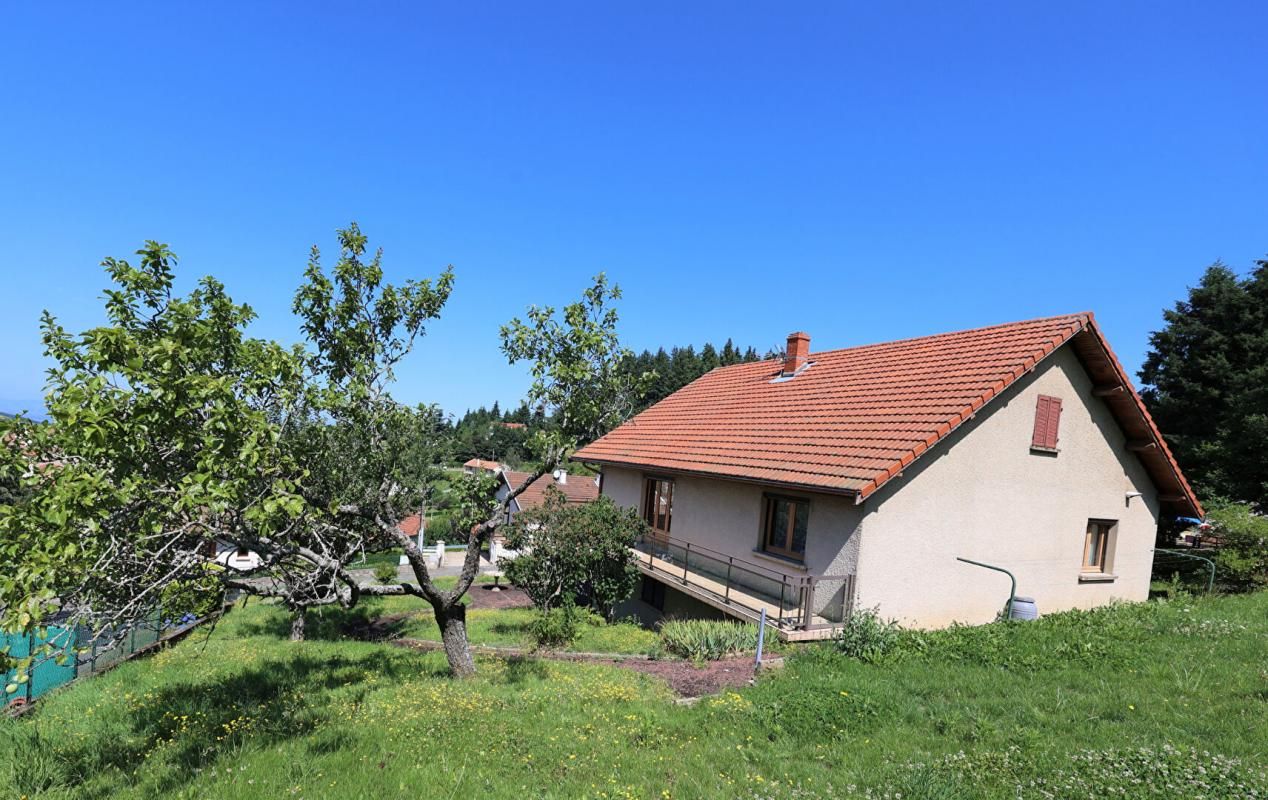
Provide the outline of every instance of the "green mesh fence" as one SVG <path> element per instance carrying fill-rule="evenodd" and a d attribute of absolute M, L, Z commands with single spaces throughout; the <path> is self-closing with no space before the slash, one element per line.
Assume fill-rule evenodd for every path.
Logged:
<path fill-rule="evenodd" d="M 37 653 L 46 643 L 52 646 L 52 652 L 48 657 L 40 656 L 23 682 L 19 683 L 18 673 L 16 669 L 7 670 L 3 683 L 3 705 L 7 705 L 16 699 L 30 702 L 44 695 L 49 691 L 74 679 L 76 672 L 75 648 L 76 638 L 75 631 L 54 626 L 48 628 L 44 637 L 34 633 L 26 635 L 10 634 L 0 634 L 0 647 L 9 646 L 8 655 L 15 660 L 30 656 L 34 648 Z"/>
<path fill-rule="evenodd" d="M 166 618 L 160 612 L 122 632 L 120 637 L 108 632 L 94 639 L 89 630 L 49 626 L 46 639 L 36 634 L 0 634 L 0 648 L 8 647 L 8 657 L 15 659 L 25 658 L 35 651 L 38 656 L 26 680 L 18 684 L 17 669 L 8 670 L 0 687 L 0 709 L 16 704 L 33 702 L 48 692 L 77 678 L 93 675 L 108 669 L 161 640 L 181 633 L 203 622 L 189 615 L 176 619 Z M 42 654 L 39 650 L 46 642 L 53 647 L 49 654 Z"/>

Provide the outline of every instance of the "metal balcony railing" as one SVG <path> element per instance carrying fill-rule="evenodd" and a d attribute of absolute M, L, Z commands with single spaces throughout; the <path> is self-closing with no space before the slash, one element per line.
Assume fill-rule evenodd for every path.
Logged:
<path fill-rule="evenodd" d="M 667 583 L 681 585 L 696 594 L 745 618 L 756 619 L 764 607 L 769 620 L 786 631 L 828 628 L 841 623 L 852 611 L 854 575 L 821 575 L 793 574 L 684 541 L 665 536 L 649 535 L 640 538 L 634 547 L 642 571 Z"/>

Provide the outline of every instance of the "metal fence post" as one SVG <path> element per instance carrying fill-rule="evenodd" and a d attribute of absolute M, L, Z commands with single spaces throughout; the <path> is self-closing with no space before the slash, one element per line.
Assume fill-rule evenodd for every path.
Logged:
<path fill-rule="evenodd" d="M 766 608 L 762 607 L 760 616 L 758 637 L 756 654 L 755 667 L 760 668 L 762 660 L 766 622 Z"/>
<path fill-rule="evenodd" d="M 26 704 L 29 706 L 33 701 L 33 690 L 36 666 L 35 659 L 35 637 L 34 630 L 28 634 L 28 656 L 31 660 L 31 665 L 27 672 L 26 691 Z"/>

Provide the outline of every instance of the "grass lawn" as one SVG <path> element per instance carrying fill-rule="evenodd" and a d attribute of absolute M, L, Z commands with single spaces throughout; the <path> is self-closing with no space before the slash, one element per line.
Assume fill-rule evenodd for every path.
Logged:
<path fill-rule="evenodd" d="M 616 667 L 535 660 L 480 659 L 478 678 L 461 683 L 447 678 L 442 655 L 349 640 L 285 641 L 281 612 L 260 603 L 230 614 L 209 639 L 197 638 L 50 695 L 31 716 L 0 723 L 0 796 L 127 798 L 591 797 L 766 798 L 1265 797 L 1268 790 L 1268 593 L 1253 596 L 1167 602 L 913 637 L 899 657 L 872 664 L 847 659 L 820 645 L 803 649 L 751 688 L 680 707 L 657 681 Z"/>
<path fill-rule="evenodd" d="M 350 569 L 372 569 L 381 564 L 387 564 L 395 566 L 399 566 L 400 558 L 403 552 L 400 548 L 395 548 L 390 550 L 366 554 L 362 560 L 354 562 L 350 564 Z"/>

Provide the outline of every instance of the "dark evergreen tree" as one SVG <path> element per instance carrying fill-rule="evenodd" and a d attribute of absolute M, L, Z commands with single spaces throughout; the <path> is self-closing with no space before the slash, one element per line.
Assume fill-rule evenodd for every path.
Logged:
<path fill-rule="evenodd" d="M 1201 495 L 1251 502 L 1262 508 L 1268 507 L 1268 393 L 1268 260 L 1261 260 L 1245 279 L 1219 262 L 1208 268 L 1198 286 L 1190 289 L 1188 298 L 1164 313 L 1165 327 L 1151 335 L 1151 347 L 1140 374 L 1144 387 L 1141 395 L 1185 472 Z"/>
<path fill-rule="evenodd" d="M 636 411 L 642 410 L 665 398 L 713 369 L 738 363 L 759 360 L 758 353 L 751 347 L 743 354 L 729 338 L 720 353 L 712 343 L 705 343 L 698 353 L 692 345 L 671 348 L 668 352 L 662 347 L 654 354 L 646 350 L 628 359 L 624 367 L 633 374 L 655 373 L 655 379 L 639 400 Z"/>

